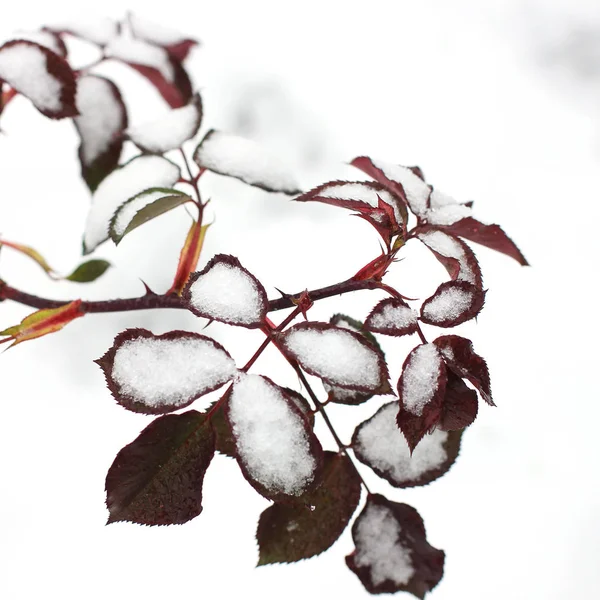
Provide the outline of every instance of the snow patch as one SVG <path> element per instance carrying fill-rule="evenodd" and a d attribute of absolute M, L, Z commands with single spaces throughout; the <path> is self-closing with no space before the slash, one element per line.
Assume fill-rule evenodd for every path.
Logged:
<path fill-rule="evenodd" d="M 383 334 L 391 330 L 396 330 L 403 332 L 416 328 L 417 322 L 417 314 L 414 310 L 407 306 L 401 305 L 395 305 L 391 302 L 387 302 L 378 309 L 377 306 L 368 319 L 367 324 L 368 328 L 376 331 L 381 329 Z"/>
<path fill-rule="evenodd" d="M 162 48 L 139 39 L 122 36 L 112 40 L 105 49 L 105 53 L 107 57 L 115 58 L 127 63 L 137 64 L 153 68 L 159 71 L 168 82 L 173 83 L 175 75 L 173 67 L 169 59 L 168 52 Z"/>
<path fill-rule="evenodd" d="M 401 385 L 400 396 L 403 408 L 415 416 L 421 416 L 425 407 L 434 397 L 438 390 L 438 383 L 440 372 L 444 365 L 442 357 L 434 343 L 418 345 L 410 354 L 405 365 L 401 378 Z"/>
<path fill-rule="evenodd" d="M 471 308 L 474 298 L 474 291 L 456 287 L 449 287 L 434 295 L 424 304 L 422 310 L 422 316 L 433 324 L 440 322 L 453 321 L 459 318 L 463 315 Z"/>
<path fill-rule="evenodd" d="M 439 230 L 433 230 L 424 232 L 418 234 L 418 238 L 432 250 L 444 257 L 456 259 L 459 263 L 460 268 L 457 279 L 477 285 L 478 275 L 474 267 L 469 263 L 466 251 L 459 240 Z"/>
<path fill-rule="evenodd" d="M 171 29 L 140 16 L 130 13 L 128 19 L 134 36 L 161 46 L 170 46 L 187 40 L 187 37 L 175 30 Z"/>

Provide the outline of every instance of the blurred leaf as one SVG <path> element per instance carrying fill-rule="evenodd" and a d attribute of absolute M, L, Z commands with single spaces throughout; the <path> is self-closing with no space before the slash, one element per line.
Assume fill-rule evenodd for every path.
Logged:
<path fill-rule="evenodd" d="M 105 273 L 105 272 L 111 265 L 108 261 L 100 259 L 92 259 L 81 264 L 69 275 L 65 279 L 73 282 L 86 283 L 94 281 Z"/>

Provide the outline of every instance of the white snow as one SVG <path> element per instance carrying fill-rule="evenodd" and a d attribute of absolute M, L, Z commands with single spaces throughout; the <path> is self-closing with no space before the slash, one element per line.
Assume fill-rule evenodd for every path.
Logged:
<path fill-rule="evenodd" d="M 121 395 L 127 396 L 150 407 L 173 406 L 184 404 L 191 399 L 228 381 L 234 376 L 237 370 L 234 362 L 223 350 L 216 347 L 210 340 L 198 338 L 165 339 L 141 337 L 126 341 L 116 351 L 111 375 L 120 388 Z"/>
<path fill-rule="evenodd" d="M 435 344 L 430 343 L 417 346 L 410 354 L 402 375 L 400 395 L 404 409 L 413 414 L 418 416 L 422 415 L 424 407 L 432 400 L 438 389 L 438 378 L 441 370 L 444 366 L 442 357 Z"/>
<path fill-rule="evenodd" d="M 327 198 L 362 202 L 375 208 L 379 207 L 379 197 L 385 203 L 392 207 L 396 220 L 399 225 L 403 221 L 398 204 L 398 200 L 390 193 L 386 190 L 377 190 L 370 186 L 363 183 L 358 182 L 356 183 L 335 183 L 327 186 L 318 193 L 318 196 Z"/>
<path fill-rule="evenodd" d="M 468 262 L 466 253 L 460 241 L 444 232 L 437 230 L 418 233 L 418 238 L 430 248 L 442 256 L 458 260 L 460 267 L 459 273 L 457 279 L 476 284 L 477 280 L 477 273 Z"/>
<path fill-rule="evenodd" d="M 93 196 L 92 202 L 85 226 L 84 241 L 86 253 L 90 252 L 108 238 L 108 228 L 113 215 L 122 203 L 148 188 L 157 187 L 163 187 L 168 188 L 174 185 L 180 177 L 180 171 L 178 167 L 169 161 L 159 156 L 140 156 L 114 171 L 101 182 Z"/>
<path fill-rule="evenodd" d="M 373 418 L 365 422 L 358 427 L 354 445 L 359 452 L 361 457 L 368 465 L 376 468 L 385 473 L 398 485 L 408 482 L 413 482 L 419 479 L 428 472 L 439 468 L 448 458 L 444 445 L 448 437 L 448 433 L 437 429 L 431 434 L 424 436 L 411 455 L 407 442 L 397 425 L 396 418 L 399 407 L 399 402 L 392 402 L 380 408 Z"/>
<path fill-rule="evenodd" d="M 431 224 L 436 225 L 451 225 L 464 218 L 472 216 L 472 209 L 466 205 L 460 204 L 452 197 L 435 189 L 431 192 L 430 201 L 430 208 L 423 217 Z"/>
<path fill-rule="evenodd" d="M 317 464 L 311 452 L 303 418 L 290 407 L 289 402 L 279 388 L 262 377 L 257 375 L 241 374 L 235 382 L 229 400 L 229 415 L 238 455 L 252 478 L 274 494 L 280 493 L 297 496 L 302 494 L 313 481 Z"/>
<path fill-rule="evenodd" d="M 82 157 L 84 165 L 89 165 L 109 149 L 111 142 L 120 134 L 125 122 L 124 107 L 115 96 L 113 88 L 110 82 L 103 78 L 92 75 L 85 75 L 78 78 L 76 101 L 77 108 L 80 115 L 74 119 L 82 140 Z"/>
<path fill-rule="evenodd" d="M 431 189 L 429 185 L 416 175 L 408 168 L 383 161 L 370 159 L 374 166 L 382 171 L 387 178 L 400 184 L 403 188 L 409 205 L 412 211 L 418 216 L 423 216 L 427 210 L 427 204 Z"/>
<path fill-rule="evenodd" d="M 145 151 L 156 153 L 161 153 L 180 148 L 184 142 L 192 138 L 196 133 L 200 124 L 201 116 L 201 108 L 197 102 L 194 101 L 183 107 L 170 110 L 157 119 L 129 128 L 126 133 L 133 142 Z"/>
<path fill-rule="evenodd" d="M 401 531 L 400 525 L 391 510 L 385 506 L 373 503 L 368 503 L 365 509 L 358 519 L 354 539 L 356 546 L 354 561 L 357 567 L 369 567 L 372 581 L 375 586 L 389 580 L 399 585 L 404 585 L 408 583 L 415 573 L 414 567 L 411 559 L 411 551 L 402 544 L 399 538 Z"/>
<path fill-rule="evenodd" d="M 466 290 L 459 287 L 448 287 L 433 295 L 434 296 L 423 304 L 422 311 L 422 316 L 433 323 L 444 322 L 450 320 L 455 320 L 469 310 L 474 300 L 474 291 L 470 290 Z"/>
<path fill-rule="evenodd" d="M 127 16 L 134 36 L 155 44 L 162 46 L 170 46 L 189 39 L 179 32 L 147 19 L 136 14 L 131 13 Z"/>
<path fill-rule="evenodd" d="M 118 23 L 113 19 L 106 17 L 95 16 L 92 18 L 88 17 L 84 17 L 73 20 L 69 20 L 57 23 L 53 23 L 49 28 L 53 31 L 59 32 L 66 31 L 76 36 L 101 46 L 108 44 L 114 38 L 118 35 L 119 29 Z"/>
<path fill-rule="evenodd" d="M 249 184 L 291 194 L 298 192 L 299 187 L 294 177 L 289 173 L 289 168 L 280 157 L 272 154 L 254 141 L 231 134 L 213 130 L 204 139 L 195 151 L 194 160 L 199 166 L 223 175 L 235 177 Z"/>
<path fill-rule="evenodd" d="M 283 337 L 283 343 L 287 350 L 298 360 L 302 367 L 308 371 L 326 379 L 331 384 L 343 387 L 359 387 L 366 391 L 375 391 L 382 383 L 379 363 L 377 353 L 364 343 L 360 342 L 346 330 L 334 327 L 323 330 L 311 327 L 288 330 Z"/>
<path fill-rule="evenodd" d="M 121 60 L 127 63 L 133 63 L 151 67 L 159 71 L 167 81 L 172 83 L 174 80 L 174 71 L 168 55 L 167 51 L 160 47 L 151 44 L 142 40 L 121 36 L 112 40 L 105 49 L 106 56 Z"/>
<path fill-rule="evenodd" d="M 205 273 L 199 276 L 192 284 L 189 291 L 190 304 L 205 316 L 220 321 L 224 321 L 232 324 L 247 325 L 259 324 L 264 316 L 266 308 L 265 297 L 254 278 L 241 268 L 223 261 L 217 262 Z"/>
<path fill-rule="evenodd" d="M 36 107 L 43 111 L 59 112 L 62 108 L 61 96 L 62 84 L 59 79 L 48 73 L 46 66 L 46 56 L 40 48 L 30 43 L 17 43 L 11 46 L 0 48 L 0 77 L 16 90 L 31 100 Z"/>
<path fill-rule="evenodd" d="M 407 306 L 401 305 L 394 305 L 394 302 L 383 301 L 376 307 L 374 311 L 368 318 L 366 324 L 369 329 L 374 331 L 386 329 L 387 330 L 395 330 L 400 334 L 415 327 L 417 323 L 417 314 L 414 310 Z"/>
<path fill-rule="evenodd" d="M 56 35 L 48 31 L 43 31 L 19 31 L 7 39 L 2 39 L 2 44 L 9 41 L 22 40 L 30 41 L 47 48 L 60 56 L 63 56 L 63 49 L 57 40 Z"/>

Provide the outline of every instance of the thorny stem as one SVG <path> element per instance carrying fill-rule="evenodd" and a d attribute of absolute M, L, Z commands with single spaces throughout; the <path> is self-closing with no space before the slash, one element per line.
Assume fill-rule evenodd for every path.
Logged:
<path fill-rule="evenodd" d="M 347 447 L 340 439 L 331 421 L 324 408 L 324 404 L 320 402 L 306 378 L 297 361 L 290 357 L 288 355 L 276 338 L 272 336 L 274 330 L 282 327 L 276 328 L 272 322 L 267 317 L 265 326 L 262 331 L 267 335 L 296 373 L 311 399 L 315 405 L 316 409 L 321 415 L 325 423 L 332 435 L 340 451 L 345 454 L 360 479 L 362 484 L 369 495 L 371 494 L 369 488 L 351 457 L 347 451 Z"/>

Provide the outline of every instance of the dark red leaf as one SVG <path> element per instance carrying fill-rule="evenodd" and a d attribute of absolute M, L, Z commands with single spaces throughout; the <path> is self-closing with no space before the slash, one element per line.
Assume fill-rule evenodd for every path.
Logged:
<path fill-rule="evenodd" d="M 257 539 L 259 546 L 258 566 L 275 563 L 290 563 L 317 555 L 330 548 L 344 531 L 360 500 L 361 482 L 351 462 L 345 455 L 326 452 L 324 459 L 324 469 L 322 483 L 317 489 L 302 496 L 293 503 L 275 503 L 264 511 L 260 518 L 257 531 Z"/>
<path fill-rule="evenodd" d="M 412 334 L 417 331 L 418 324 L 417 313 L 413 310 L 403 301 L 397 298 L 386 298 L 378 303 L 373 309 L 365 321 L 365 328 L 374 332 L 394 336 L 400 336 Z"/>
<path fill-rule="evenodd" d="M 142 431 L 138 438 L 119 452 L 108 472 L 106 480 L 107 504 L 110 514 L 108 523 L 126 521 L 148 525 L 165 525 L 185 523 L 202 513 L 202 487 L 204 476 L 214 454 L 214 434 L 204 415 L 195 411 L 190 411 L 177 415 L 167 415 L 158 418 Z"/>
<path fill-rule="evenodd" d="M 457 431 L 462 430 L 473 423 L 478 413 L 478 404 L 477 393 L 466 385 L 461 377 L 457 375 L 450 369 L 448 369 L 448 377 L 442 411 L 439 423 L 440 430 L 449 431 Z"/>
<path fill-rule="evenodd" d="M 369 496 L 365 507 L 354 523 L 352 533 L 356 548 L 346 559 L 348 567 L 357 575 L 368 592 L 374 594 L 406 591 L 421 599 L 438 584 L 442 577 L 444 569 L 445 553 L 431 546 L 427 541 L 423 520 L 415 509 L 408 505 L 390 501 L 378 494 Z"/>
<path fill-rule="evenodd" d="M 448 367 L 460 376 L 465 378 L 474 385 L 481 395 L 484 400 L 491 406 L 495 406 L 493 401 L 491 392 L 489 371 L 485 360 L 474 352 L 472 342 L 465 338 L 454 335 L 440 336 L 433 342 L 440 350 Z"/>
<path fill-rule="evenodd" d="M 485 296 L 484 291 L 465 281 L 457 280 L 442 283 L 431 297 L 424 301 L 421 308 L 421 322 L 440 327 L 453 327 L 469 320 L 477 316 L 483 307 Z"/>
<path fill-rule="evenodd" d="M 471 217 L 467 217 L 451 225 L 440 228 L 454 235 L 459 236 L 480 244 L 509 256 L 521 264 L 525 266 L 529 264 L 525 257 L 513 241 L 508 236 L 499 225 L 494 224 L 490 225 L 486 225 Z"/>
<path fill-rule="evenodd" d="M 405 488 L 425 485 L 444 475 L 454 463 L 458 455 L 460 446 L 461 432 L 448 432 L 437 429 L 423 438 L 412 454 L 405 438 L 398 428 L 396 418 L 399 408 L 399 402 L 391 402 L 383 406 L 369 419 L 360 424 L 355 430 L 351 445 L 357 458 L 394 487 Z"/>

